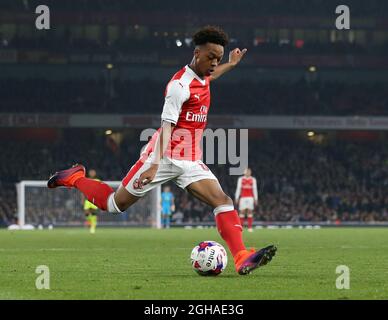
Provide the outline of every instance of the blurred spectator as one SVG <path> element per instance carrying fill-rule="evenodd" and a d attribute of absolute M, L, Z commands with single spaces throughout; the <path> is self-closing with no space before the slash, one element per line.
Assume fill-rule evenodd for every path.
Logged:
<path fill-rule="evenodd" d="M 183 223 L 184 215 L 182 211 L 181 210 L 178 210 L 172 215 L 172 219 L 174 223 L 178 225 Z"/>

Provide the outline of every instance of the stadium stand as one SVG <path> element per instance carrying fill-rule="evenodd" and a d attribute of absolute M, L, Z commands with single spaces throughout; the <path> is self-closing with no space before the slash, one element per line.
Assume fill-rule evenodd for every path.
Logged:
<path fill-rule="evenodd" d="M 242 114 L 277 115 L 388 115 L 387 83 L 357 84 L 348 84 L 337 82 L 309 83 L 303 80 L 295 83 L 267 82 L 253 82 L 248 80 L 237 85 L 233 83 L 221 82 L 212 85 L 212 92 L 213 96 L 211 110 L 211 114 Z M 104 79 L 98 80 L 82 80 L 52 81 L 41 79 L 32 79 L 26 80 L 8 79 L 0 81 L 1 108 L 2 112 L 78 113 L 117 113 L 121 114 L 142 113 L 156 114 L 161 113 L 166 83 L 150 80 L 134 81 L 130 80 L 122 81 L 116 80 L 110 87 Z M 133 105 L 142 106 L 134 109 Z"/>
<path fill-rule="evenodd" d="M 190 59 L 193 48 L 190 37 L 194 30 L 210 21 L 223 26 L 230 34 L 232 47 L 247 47 L 249 52 L 240 68 L 212 86 L 212 104 L 209 117 L 216 114 L 227 115 L 388 116 L 387 73 L 388 31 L 386 21 L 388 1 L 372 0 L 348 0 L 352 10 L 352 30 L 338 32 L 334 27 L 336 0 L 297 0 L 239 1 L 238 11 L 242 19 L 235 16 L 235 3 L 215 0 L 206 9 L 206 20 L 202 20 L 203 6 L 192 6 L 192 1 L 174 0 L 168 6 L 163 2 L 152 1 L 88 0 L 47 1 L 57 26 L 49 31 L 36 32 L 30 14 L 41 1 L 35 0 L 1 0 L 0 6 L 0 61 L 2 68 L 0 75 L 0 113 L 22 114 L 54 113 L 63 114 L 160 114 L 165 87 L 170 75 Z M 265 138 L 249 141 L 249 165 L 265 185 L 255 217 L 256 221 L 388 221 L 388 198 L 385 191 L 388 183 L 388 150 L 382 140 L 362 142 L 329 139 L 322 145 L 306 140 L 283 136 L 278 140 L 271 130 Z M 16 206 L 15 182 L 28 179 L 44 180 L 55 170 L 69 166 L 76 161 L 95 168 L 103 179 L 120 180 L 137 158 L 141 145 L 135 131 L 114 151 L 107 145 L 104 136 L 91 129 L 62 129 L 54 141 L 37 141 L 27 136 L 17 141 L 6 135 L 0 136 L 0 170 L 0 224 L 7 225 L 15 222 Z M 213 221 L 211 210 L 183 192 L 173 188 L 177 198 L 177 220 L 184 222 Z M 227 193 L 234 195 L 237 177 L 230 177 L 226 166 L 211 166 Z M 60 211 L 57 219 L 66 219 Z M 319 70 L 309 73 L 309 67 Z M 278 79 L 270 78 L 277 73 Z"/>
<path fill-rule="evenodd" d="M 333 223 L 345 221 L 369 222 L 388 221 L 388 197 L 385 191 L 388 185 L 388 147 L 380 141 L 365 143 L 333 140 L 321 145 L 305 139 L 285 138 L 284 134 L 279 138 L 274 134 L 270 134 L 268 138 L 250 141 L 249 161 L 254 173 L 264 184 L 263 192 L 259 196 L 259 207 L 255 214 L 255 220 L 263 222 L 279 221 L 296 222 L 329 222 Z M 137 158 L 141 145 L 136 137 L 124 141 L 118 151 L 114 152 L 107 146 L 104 139 L 85 130 L 64 130 L 62 140 L 53 144 L 34 142 L 24 142 L 0 141 L 1 149 L 8 151 L 0 153 L 0 196 L 0 224 L 9 224 L 15 219 L 16 205 L 15 183 L 22 179 L 33 179 L 44 180 L 56 168 L 71 165 L 75 159 L 81 163 L 98 169 L 102 178 L 110 180 L 120 180 Z M 208 222 L 213 221 L 211 209 L 174 187 L 176 198 L 177 212 L 183 215 L 183 222 Z M 228 194 L 234 195 L 237 177 L 228 175 L 228 165 L 209 166 L 219 178 L 221 183 Z M 23 156 L 26 154 L 32 155 L 27 162 Z"/>

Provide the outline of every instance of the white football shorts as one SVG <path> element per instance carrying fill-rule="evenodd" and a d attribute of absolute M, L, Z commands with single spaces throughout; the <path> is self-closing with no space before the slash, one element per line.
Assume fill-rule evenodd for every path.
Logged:
<path fill-rule="evenodd" d="M 140 175 L 146 170 L 150 168 L 153 158 L 153 153 L 151 153 L 146 160 L 139 159 L 131 168 L 124 179 L 122 180 L 122 184 L 128 192 L 138 197 L 142 197 L 149 191 L 158 186 L 171 180 L 175 182 L 180 188 L 184 189 L 192 183 L 205 179 L 210 179 L 218 181 L 218 180 L 206 165 L 200 160 L 195 161 L 171 159 L 166 157 L 161 160 L 155 177 L 152 182 L 144 186 L 140 189 L 138 185 Z"/>
<path fill-rule="evenodd" d="M 242 197 L 244 198 L 240 198 L 239 203 L 239 210 L 246 210 L 244 209 L 254 210 L 254 198 L 252 197 Z"/>

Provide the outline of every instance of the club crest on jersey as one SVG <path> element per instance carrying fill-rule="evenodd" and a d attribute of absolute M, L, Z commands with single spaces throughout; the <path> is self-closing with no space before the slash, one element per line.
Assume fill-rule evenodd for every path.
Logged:
<path fill-rule="evenodd" d="M 188 111 L 186 114 L 186 121 L 197 122 L 206 122 L 207 120 L 207 107 L 203 105 L 203 106 L 200 107 L 200 113 L 195 113 L 191 111 Z"/>

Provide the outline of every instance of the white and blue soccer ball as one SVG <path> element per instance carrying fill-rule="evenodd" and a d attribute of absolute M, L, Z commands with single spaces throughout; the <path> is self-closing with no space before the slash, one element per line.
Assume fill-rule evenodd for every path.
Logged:
<path fill-rule="evenodd" d="M 215 276 L 221 274 L 225 269 L 227 265 L 227 254 L 225 248 L 220 244 L 214 241 L 203 241 L 194 247 L 191 253 L 191 263 L 193 268 L 199 275 L 206 276 Z"/>

